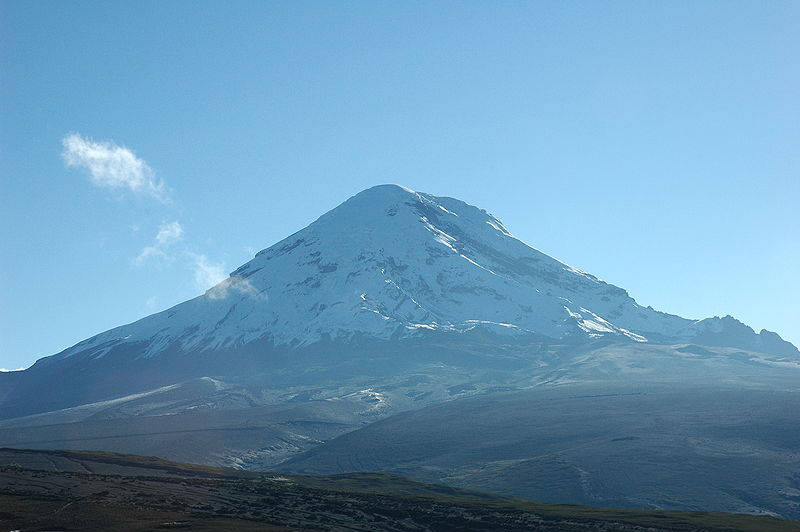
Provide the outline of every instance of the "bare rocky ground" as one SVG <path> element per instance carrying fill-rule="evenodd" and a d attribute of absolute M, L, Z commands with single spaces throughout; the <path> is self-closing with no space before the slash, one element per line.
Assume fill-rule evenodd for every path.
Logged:
<path fill-rule="evenodd" d="M 249 531 L 328 530 L 400 531 L 511 530 L 580 532 L 585 531 L 745 531 L 786 532 L 800 530 L 800 523 L 770 517 L 696 512 L 644 512 L 534 503 L 523 499 L 497 496 L 408 480 L 402 477 L 373 473 L 312 477 L 230 470 L 172 462 L 150 457 L 79 451 L 42 451 L 0 449 L 0 529 L 27 531 L 113 530 L 126 531 L 155 531 L 175 529 Z"/>

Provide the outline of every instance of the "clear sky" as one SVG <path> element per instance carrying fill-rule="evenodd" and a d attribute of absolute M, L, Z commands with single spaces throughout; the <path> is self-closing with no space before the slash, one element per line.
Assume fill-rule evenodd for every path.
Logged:
<path fill-rule="evenodd" d="M 518 237 L 544 252 L 627 289 L 640 303 L 692 318 L 731 314 L 757 329 L 769 328 L 800 345 L 800 3 L 796 2 L 104 2 L 4 1 L 0 10 L 0 368 L 19 368 L 94 334 L 160 310 L 203 292 L 213 281 L 360 190 L 379 183 L 396 183 L 429 193 L 456 197 L 491 211 Z"/>

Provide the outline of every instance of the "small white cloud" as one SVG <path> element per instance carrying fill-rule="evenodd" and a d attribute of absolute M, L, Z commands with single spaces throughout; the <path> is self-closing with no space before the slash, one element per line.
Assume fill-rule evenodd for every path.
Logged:
<path fill-rule="evenodd" d="M 232 292 L 253 297 L 262 297 L 250 280 L 237 276 L 233 276 L 225 279 L 221 282 L 209 289 L 205 294 L 211 299 L 225 299 Z"/>
<path fill-rule="evenodd" d="M 129 149 L 110 141 L 100 142 L 95 142 L 76 133 L 65 136 L 62 140 L 64 150 L 61 155 L 67 165 L 73 167 L 81 167 L 87 170 L 93 183 L 98 186 L 116 189 L 128 189 L 135 193 L 149 195 L 163 202 L 169 201 L 164 183 L 156 178 L 154 171 L 145 161 L 139 158 Z"/>
<path fill-rule="evenodd" d="M 173 258 L 167 252 L 170 247 L 181 239 L 184 232 L 180 223 L 176 221 L 172 222 L 161 224 L 155 238 L 155 244 L 145 247 L 133 261 L 136 266 L 140 266 L 152 259 L 158 259 L 165 260 Z"/>
<path fill-rule="evenodd" d="M 208 299 L 223 299 L 233 292 L 254 297 L 266 297 L 257 290 L 248 279 L 237 276 L 229 276 L 225 273 L 227 269 L 223 263 L 212 264 L 204 254 L 190 254 L 193 260 L 193 267 L 195 284 L 200 290 L 204 290 Z"/>
<path fill-rule="evenodd" d="M 168 223 L 165 223 L 160 226 L 156 238 L 157 244 L 163 247 L 167 247 L 180 240 L 184 232 L 180 223 L 176 221 Z"/>
<path fill-rule="evenodd" d="M 19 367 L 21 368 L 12 369 L 0 368 L 0 372 L 8 372 L 17 371 L 21 371 L 25 369 L 24 367 Z"/>
<path fill-rule="evenodd" d="M 226 279 L 228 277 L 224 263 L 211 263 L 206 256 L 202 254 L 191 254 L 193 261 L 193 266 L 194 280 L 197 288 L 204 291 Z"/>
<path fill-rule="evenodd" d="M 158 259 L 167 259 L 168 257 L 166 253 L 157 247 L 153 246 L 146 246 L 140 253 L 133 261 L 134 265 L 140 266 L 146 263 L 151 259 L 157 258 Z"/>
<path fill-rule="evenodd" d="M 152 296 L 146 300 L 146 307 L 149 312 L 152 312 L 156 310 L 158 306 L 158 300 L 156 296 Z"/>

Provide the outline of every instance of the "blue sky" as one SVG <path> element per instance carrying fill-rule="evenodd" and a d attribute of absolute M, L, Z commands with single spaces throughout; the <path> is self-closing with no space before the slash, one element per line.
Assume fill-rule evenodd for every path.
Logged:
<path fill-rule="evenodd" d="M 0 5 L 0 368 L 22 367 L 91 335 L 160 310 L 203 292 L 209 283 L 365 187 L 388 182 L 439 195 L 453 196 L 488 209 L 521 239 L 547 253 L 627 289 L 640 303 L 691 318 L 731 314 L 758 329 L 769 328 L 800 345 L 800 171 L 800 62 L 800 5 L 796 2 L 342 2 L 5 2 Z"/>

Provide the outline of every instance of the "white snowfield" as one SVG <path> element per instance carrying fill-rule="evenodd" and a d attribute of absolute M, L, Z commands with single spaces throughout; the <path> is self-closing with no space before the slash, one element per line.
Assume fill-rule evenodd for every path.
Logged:
<path fill-rule="evenodd" d="M 383 339 L 413 336 L 429 330 L 465 331 L 484 326 L 499 334 L 536 333 L 556 338 L 617 336 L 640 342 L 689 339 L 732 318 L 693 321 L 638 305 L 624 290 L 545 255 L 514 237 L 497 218 L 480 209 L 452 198 L 431 196 L 394 185 L 380 185 L 361 192 L 295 234 L 262 251 L 205 294 L 157 314 L 95 336 L 53 357 L 59 359 L 81 353 L 90 358 L 101 357 L 122 343 L 141 342 L 137 357 L 151 357 L 170 347 L 189 352 L 234 347 L 261 339 L 293 347 L 311 344 L 323 338 L 346 339 L 358 334 Z"/>

